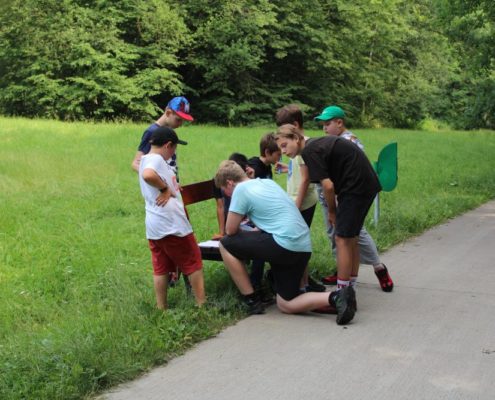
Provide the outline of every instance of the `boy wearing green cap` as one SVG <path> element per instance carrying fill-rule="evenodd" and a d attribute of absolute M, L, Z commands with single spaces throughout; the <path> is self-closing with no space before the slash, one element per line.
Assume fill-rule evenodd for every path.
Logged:
<path fill-rule="evenodd" d="M 373 265 L 375 274 L 383 291 L 390 292 L 393 290 L 393 282 L 385 265 L 380 260 L 375 242 L 363 226 L 359 234 L 358 240 L 360 259 L 360 263 Z M 321 114 L 314 119 L 323 122 L 323 129 L 326 134 L 340 137 L 351 141 L 364 151 L 364 146 L 354 134 L 345 127 L 345 112 L 341 107 L 334 105 L 325 108 Z M 335 241 L 335 226 L 328 221 L 328 206 L 323 195 L 320 184 L 317 188 L 320 202 L 324 211 L 328 235 L 331 242 L 333 253 L 337 254 L 337 249 Z M 322 279 L 323 283 L 331 284 L 335 282 L 336 278 L 333 274 Z M 357 276 L 351 276 L 351 283 L 355 283 Z"/>

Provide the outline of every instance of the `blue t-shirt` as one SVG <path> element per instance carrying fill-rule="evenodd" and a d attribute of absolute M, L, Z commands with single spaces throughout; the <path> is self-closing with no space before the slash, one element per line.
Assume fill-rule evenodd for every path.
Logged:
<path fill-rule="evenodd" d="M 156 129 L 160 127 L 156 122 L 148 127 L 144 132 L 142 136 L 141 141 L 137 150 L 140 151 L 144 154 L 148 154 L 151 148 L 151 144 L 149 142 L 151 138 L 152 134 Z M 177 159 L 177 157 L 175 153 L 171 159 L 166 161 L 169 166 L 172 167 L 177 179 L 177 183 L 179 181 Z"/>
<path fill-rule="evenodd" d="M 260 229 L 273 235 L 275 242 L 285 249 L 296 252 L 311 252 L 311 242 L 309 229 L 302 217 L 300 212 L 287 194 L 278 184 L 271 180 L 267 179 L 253 179 L 237 184 L 232 196 L 229 211 L 248 216 L 251 221 Z"/>

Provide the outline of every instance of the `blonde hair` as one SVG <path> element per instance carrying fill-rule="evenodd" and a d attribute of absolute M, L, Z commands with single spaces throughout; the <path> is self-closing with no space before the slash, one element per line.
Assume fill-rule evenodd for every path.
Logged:
<path fill-rule="evenodd" d="M 216 187 L 220 188 L 221 187 L 225 187 L 227 184 L 227 180 L 231 180 L 235 182 L 239 182 L 248 177 L 243 170 L 235 161 L 230 160 L 226 160 L 221 162 L 214 179 Z"/>
<path fill-rule="evenodd" d="M 297 140 L 304 141 L 305 139 L 304 135 L 303 135 L 302 131 L 295 126 L 291 124 L 284 124 L 279 127 L 278 128 L 276 132 L 276 141 L 280 138 L 284 138 L 293 140 Z"/>

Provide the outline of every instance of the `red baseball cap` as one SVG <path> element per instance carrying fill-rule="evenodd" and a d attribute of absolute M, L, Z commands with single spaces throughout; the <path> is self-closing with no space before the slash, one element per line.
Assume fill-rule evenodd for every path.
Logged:
<path fill-rule="evenodd" d="M 167 109 L 168 108 L 172 110 L 180 117 L 185 120 L 189 121 L 193 121 L 195 119 L 189 114 L 190 106 L 189 102 L 185 97 L 181 96 L 179 97 L 175 97 L 171 99 L 167 105 Z"/>

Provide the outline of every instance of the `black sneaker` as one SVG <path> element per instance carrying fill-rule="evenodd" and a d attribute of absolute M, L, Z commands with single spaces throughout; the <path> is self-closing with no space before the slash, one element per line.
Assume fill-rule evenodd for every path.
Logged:
<path fill-rule="evenodd" d="M 249 299 L 251 300 L 245 300 L 245 304 L 247 308 L 247 311 L 249 315 L 263 314 L 265 313 L 265 307 L 263 304 L 260 299 L 253 300 Z"/>
<path fill-rule="evenodd" d="M 356 311 L 355 309 L 356 299 L 354 289 L 350 286 L 348 286 L 330 294 L 329 299 L 330 305 L 335 307 L 337 310 L 337 316 L 336 321 L 338 325 L 344 325 L 350 322 L 353 318 Z"/>
<path fill-rule="evenodd" d="M 326 289 L 327 288 L 323 285 L 317 282 L 310 276 L 308 276 L 308 285 L 306 289 L 307 292 L 324 292 Z"/>
<path fill-rule="evenodd" d="M 270 289 L 262 287 L 260 288 L 255 288 L 255 291 L 258 297 L 264 306 L 268 306 L 274 304 L 276 300 L 273 294 Z"/>

